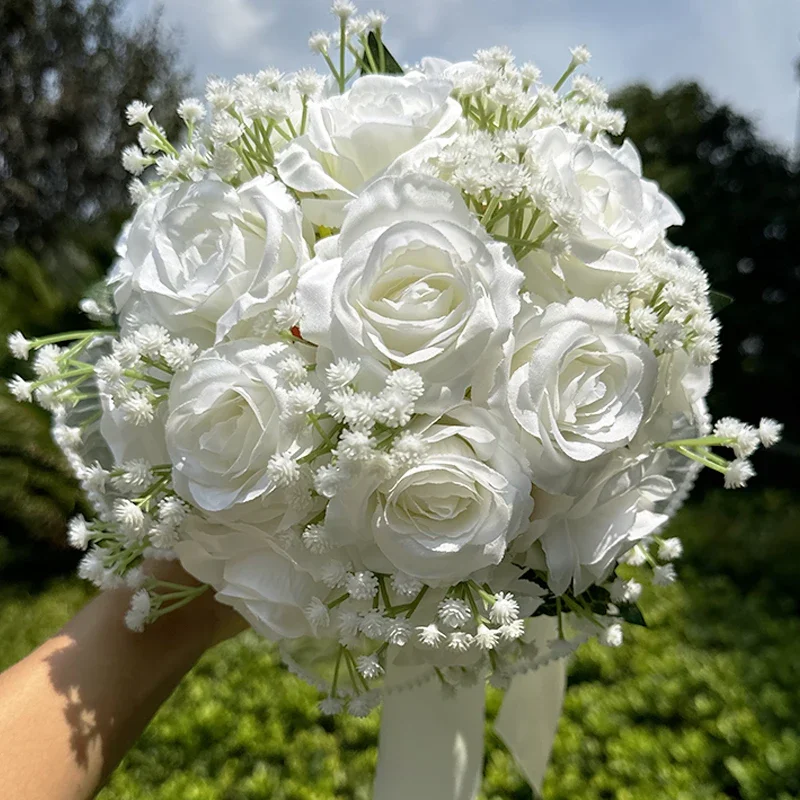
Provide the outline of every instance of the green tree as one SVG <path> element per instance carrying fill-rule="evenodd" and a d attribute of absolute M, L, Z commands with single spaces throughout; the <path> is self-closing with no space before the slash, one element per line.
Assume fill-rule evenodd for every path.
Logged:
<path fill-rule="evenodd" d="M 715 417 L 730 412 L 756 423 L 760 414 L 772 416 L 786 423 L 787 442 L 758 463 L 760 481 L 797 485 L 800 415 L 794 394 L 789 389 L 791 376 L 800 373 L 800 343 L 793 309 L 800 299 L 800 181 L 790 167 L 787 155 L 757 135 L 752 121 L 717 103 L 696 83 L 677 84 L 660 94 L 641 84 L 626 88 L 615 97 L 615 103 L 625 111 L 629 119 L 626 133 L 640 148 L 646 175 L 658 181 L 684 212 L 687 222 L 669 233 L 673 241 L 694 250 L 709 273 L 714 288 L 733 297 L 735 302 L 719 313 L 723 327 L 721 357 L 714 367 L 715 384 L 710 401 Z"/>
<path fill-rule="evenodd" d="M 136 132 L 126 124 L 124 109 L 133 99 L 148 98 L 163 119 L 174 119 L 174 108 L 189 87 L 188 75 L 181 66 L 173 39 L 164 30 L 157 13 L 134 28 L 122 23 L 120 0 L 0 0 L 0 285 L 0 338 L 18 328 L 35 335 L 87 324 L 76 309 L 88 285 L 100 278 L 111 263 L 115 238 L 122 220 L 128 215 L 127 178 L 119 163 L 121 149 L 135 139 Z M 47 416 L 29 407 L 16 407 L 5 392 L 0 395 L 0 532 L 63 539 L 64 521 L 80 497 L 55 448 L 49 442 Z M 2 347 L 0 351 L 0 374 L 7 375 L 18 368 Z"/>

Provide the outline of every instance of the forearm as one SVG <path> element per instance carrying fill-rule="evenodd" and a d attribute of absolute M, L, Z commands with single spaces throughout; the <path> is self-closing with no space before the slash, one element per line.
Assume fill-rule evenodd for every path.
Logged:
<path fill-rule="evenodd" d="M 19 800 L 81 800 L 92 797 L 184 675 L 213 640 L 215 630 L 210 592 L 185 608 L 165 616 L 140 634 L 125 629 L 123 619 L 131 593 L 121 590 L 100 595 L 87 605 L 61 632 L 0 676 L 0 783 L 4 795 Z M 208 612 L 208 624 L 203 624 L 203 608 Z"/>

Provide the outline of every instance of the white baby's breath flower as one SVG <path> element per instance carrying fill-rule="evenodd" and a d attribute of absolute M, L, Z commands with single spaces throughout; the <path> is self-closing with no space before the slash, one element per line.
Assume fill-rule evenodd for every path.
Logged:
<path fill-rule="evenodd" d="M 578 46 L 570 49 L 573 62 L 577 65 L 583 65 L 589 62 L 591 58 L 591 52 L 584 46 Z"/>
<path fill-rule="evenodd" d="M 348 478 L 348 474 L 343 470 L 334 465 L 323 465 L 315 471 L 313 481 L 315 491 L 324 497 L 330 498 L 334 497 L 337 493 L 347 482 Z"/>
<path fill-rule="evenodd" d="M 134 336 L 127 336 L 112 342 L 112 351 L 113 355 L 124 368 L 132 368 L 138 365 L 142 355 L 140 347 Z"/>
<path fill-rule="evenodd" d="M 412 369 L 406 368 L 401 368 L 390 373 L 386 380 L 386 388 L 392 390 L 398 391 L 407 397 L 409 401 L 414 401 L 419 399 L 425 393 L 425 386 L 422 378 L 418 372 Z"/>
<path fill-rule="evenodd" d="M 624 561 L 632 566 L 641 566 L 645 564 L 647 560 L 647 554 L 644 548 L 639 545 L 635 545 L 625 556 Z"/>
<path fill-rule="evenodd" d="M 390 644 L 401 647 L 405 646 L 409 641 L 413 633 L 413 626 L 407 619 L 398 618 L 389 621 L 387 624 L 386 635 L 387 640 Z"/>
<path fill-rule="evenodd" d="M 125 617 L 125 623 L 128 628 L 135 632 L 142 632 L 151 610 L 151 601 L 149 593 L 145 589 L 141 589 L 135 592 L 131 599 L 130 607 Z"/>
<path fill-rule="evenodd" d="M 176 372 L 182 372 L 188 370 L 194 359 L 195 354 L 198 349 L 197 345 L 184 338 L 172 340 L 161 347 L 161 354 L 168 366 Z"/>
<path fill-rule="evenodd" d="M 474 638 L 474 642 L 480 649 L 487 650 L 491 650 L 495 648 L 499 640 L 499 634 L 497 631 L 487 627 L 486 625 L 480 624 L 477 628 Z"/>
<path fill-rule="evenodd" d="M 280 301 L 277 305 L 274 314 L 275 322 L 280 329 L 289 329 L 299 325 L 302 313 L 295 296 Z"/>
<path fill-rule="evenodd" d="M 315 632 L 328 627 L 330 623 L 330 617 L 328 607 L 317 597 L 313 597 L 309 604 L 304 609 L 304 613 L 310 625 Z"/>
<path fill-rule="evenodd" d="M 303 383 L 308 379 L 308 374 L 304 360 L 296 353 L 289 353 L 278 365 L 278 374 L 288 383 L 294 385 Z"/>
<path fill-rule="evenodd" d="M 347 566 L 340 561 L 332 559 L 321 567 L 320 574 L 320 578 L 324 585 L 332 589 L 343 586 L 348 577 L 349 572 Z"/>
<path fill-rule="evenodd" d="M 146 125 L 150 124 L 150 118 L 149 116 L 153 106 L 137 100 L 130 103 L 126 110 L 126 118 L 129 125 Z"/>
<path fill-rule="evenodd" d="M 780 441 L 782 434 L 783 428 L 782 424 L 773 419 L 764 417 L 760 421 L 758 432 L 762 445 L 766 448 L 770 447 Z"/>
<path fill-rule="evenodd" d="M 186 518 L 189 512 L 187 505 L 177 497 L 168 497 L 160 500 L 157 510 L 158 516 L 160 521 L 170 526 L 177 528 Z"/>
<path fill-rule="evenodd" d="M 525 632 L 525 621 L 522 619 L 516 619 L 499 627 L 499 632 L 500 638 L 505 641 L 513 641 L 522 637 Z"/>
<path fill-rule="evenodd" d="M 145 532 L 145 517 L 140 507 L 130 500 L 126 499 L 119 499 L 114 502 L 113 511 L 113 517 L 115 521 L 119 526 L 121 531 L 124 535 L 133 539 L 141 538 Z"/>
<path fill-rule="evenodd" d="M 745 459 L 736 459 L 729 464 L 724 476 L 724 482 L 725 488 L 736 489 L 744 487 L 747 483 L 749 479 L 755 475 L 755 471 L 749 461 Z"/>
<path fill-rule="evenodd" d="M 364 17 L 369 28 L 369 29 L 373 30 L 381 28 L 385 25 L 388 19 L 387 15 L 380 11 L 372 10 L 365 13 Z"/>
<path fill-rule="evenodd" d="M 440 620 L 449 627 L 454 628 L 460 628 L 472 619 L 472 614 L 468 605 L 462 600 L 453 598 L 449 598 L 440 603 L 438 609 L 438 615 Z"/>
<path fill-rule="evenodd" d="M 379 661 L 378 657 L 374 654 L 360 656 L 356 658 L 356 664 L 358 671 L 365 679 L 370 680 L 376 679 L 382 675 L 384 671 Z"/>
<path fill-rule="evenodd" d="M 119 491 L 130 493 L 138 493 L 150 486 L 153 482 L 154 478 L 150 464 L 143 459 L 134 459 L 119 464 L 112 479 L 113 486 Z"/>
<path fill-rule="evenodd" d="M 206 110 L 202 102 L 196 98 L 186 98 L 180 102 L 177 108 L 178 116 L 185 122 L 192 125 L 203 120 L 206 114 Z"/>
<path fill-rule="evenodd" d="M 379 395 L 375 408 L 375 419 L 388 427 L 398 428 L 407 425 L 414 413 L 414 403 L 405 392 L 397 389 L 386 389 Z"/>
<path fill-rule="evenodd" d="M 644 339 L 654 334 L 658 325 L 658 315 L 653 309 L 648 306 L 641 306 L 640 308 L 636 308 L 631 311 L 631 330 L 638 336 Z"/>
<path fill-rule="evenodd" d="M 138 137 L 138 141 L 141 148 L 148 154 L 154 154 L 163 150 L 164 146 L 164 140 L 159 129 L 155 127 L 149 127 L 141 130 Z"/>
<path fill-rule="evenodd" d="M 418 640 L 427 647 L 436 648 L 448 637 L 445 633 L 441 631 L 434 622 L 425 626 L 419 626 L 416 628 Z"/>
<path fill-rule="evenodd" d="M 605 628 L 599 635 L 598 639 L 602 645 L 609 647 L 618 647 L 622 645 L 623 641 L 623 627 L 618 623 L 614 623 Z"/>
<path fill-rule="evenodd" d="M 330 35 L 324 32 L 316 32 L 311 35 L 308 40 L 308 46 L 311 51 L 316 53 L 323 54 L 328 52 L 330 45 Z"/>
<path fill-rule="evenodd" d="M 87 580 L 96 585 L 102 581 L 105 571 L 104 558 L 104 552 L 96 546 L 93 546 L 80 561 L 77 572 L 79 577 L 84 580 Z"/>
<path fill-rule="evenodd" d="M 334 715 L 340 713 L 344 706 L 344 702 L 338 698 L 329 696 L 322 700 L 318 705 L 320 712 L 324 715 Z"/>
<path fill-rule="evenodd" d="M 145 356 L 156 358 L 160 356 L 162 348 L 170 342 L 170 336 L 168 331 L 163 326 L 155 324 L 145 324 L 138 329 L 134 335 L 134 340 L 138 346 L 140 352 Z"/>
<path fill-rule="evenodd" d="M 296 460 L 288 453 L 275 453 L 270 457 L 266 466 L 266 473 L 270 480 L 278 487 L 286 487 L 298 480 L 300 476 L 300 467 Z"/>
<path fill-rule="evenodd" d="M 373 609 L 363 614 L 360 625 L 361 632 L 370 639 L 382 641 L 385 637 L 390 618 L 386 617 L 382 612 L 376 609 Z"/>
<path fill-rule="evenodd" d="M 353 574 L 348 577 L 345 585 L 347 591 L 353 599 L 360 600 L 368 600 L 373 598 L 378 593 L 379 585 L 378 580 L 372 572 L 361 571 Z"/>
<path fill-rule="evenodd" d="M 56 377 L 60 371 L 60 360 L 63 355 L 62 350 L 57 345 L 49 344 L 40 348 L 35 355 L 33 362 L 33 368 L 37 377 L 42 378 L 49 378 Z"/>
<path fill-rule="evenodd" d="M 236 176 L 242 168 L 242 162 L 238 154 L 231 147 L 223 146 L 216 148 L 210 159 L 210 167 L 215 174 L 224 181 L 230 180 Z"/>
<path fill-rule="evenodd" d="M 331 9 L 332 14 L 342 20 L 347 20 L 356 13 L 356 6 L 349 0 L 334 0 Z"/>
<path fill-rule="evenodd" d="M 422 590 L 423 584 L 420 580 L 401 572 L 397 572 L 392 577 L 391 585 L 395 592 L 401 596 L 407 598 L 413 598 Z"/>
<path fill-rule="evenodd" d="M 138 206 L 145 201 L 149 194 L 149 190 L 145 184 L 138 178 L 133 178 L 128 184 L 127 189 L 131 204 Z"/>
<path fill-rule="evenodd" d="M 142 152 L 140 148 L 135 145 L 130 145 L 123 150 L 122 155 L 122 165 L 125 170 L 135 176 L 140 175 L 147 167 L 153 163 L 153 158 L 150 156 L 145 156 Z"/>
<path fill-rule="evenodd" d="M 458 652 L 466 652 L 472 647 L 474 640 L 472 635 L 466 632 L 461 631 L 457 631 L 448 635 L 447 640 L 447 647 Z"/>
<path fill-rule="evenodd" d="M 326 368 L 325 373 L 325 377 L 326 383 L 331 390 L 341 389 L 354 381 L 358 374 L 360 366 L 358 362 L 342 358 L 335 361 Z"/>
<path fill-rule="evenodd" d="M 340 634 L 350 637 L 356 637 L 359 631 L 360 618 L 357 612 L 339 607 L 336 612 L 335 617 L 336 626 Z"/>
<path fill-rule="evenodd" d="M 79 476 L 83 487 L 87 492 L 103 493 L 110 475 L 109 471 L 103 468 L 97 461 L 92 464 L 84 467 L 82 472 Z"/>
<path fill-rule="evenodd" d="M 380 702 L 378 694 L 366 693 L 357 696 L 351 699 L 348 704 L 348 712 L 353 716 L 357 718 L 365 718 Z"/>
<path fill-rule="evenodd" d="M 235 101 L 235 93 L 230 83 L 224 79 L 212 78 L 207 81 L 205 97 L 214 110 L 219 111 L 223 111 L 230 107 Z"/>
<path fill-rule="evenodd" d="M 141 589 L 148 576 L 140 565 L 129 570 L 125 573 L 124 578 L 125 584 L 127 588 L 136 590 Z"/>
<path fill-rule="evenodd" d="M 243 126 L 232 117 L 216 118 L 211 128 L 211 136 L 216 146 L 230 145 L 240 139 L 244 131 Z"/>
<path fill-rule="evenodd" d="M 489 616 L 492 622 L 499 625 L 506 625 L 517 619 L 519 615 L 519 606 L 515 598 L 509 593 L 502 592 L 495 595 L 495 602 L 491 605 Z"/>
<path fill-rule="evenodd" d="M 145 425 L 149 423 L 154 419 L 155 413 L 155 408 L 151 397 L 146 393 L 139 391 L 132 391 L 121 404 L 124 419 L 128 422 L 134 425 Z"/>
<path fill-rule="evenodd" d="M 21 360 L 27 360 L 34 342 L 25 337 L 20 331 L 16 331 L 9 335 L 7 342 L 9 350 L 14 357 Z"/>
<path fill-rule="evenodd" d="M 673 565 L 671 564 L 662 565 L 656 566 L 653 571 L 653 584 L 657 586 L 666 586 L 675 582 L 677 578 L 677 574 Z"/>
<path fill-rule="evenodd" d="M 351 431 L 347 430 L 342 432 L 338 441 L 336 451 L 339 457 L 348 461 L 359 462 L 369 462 L 376 454 L 376 440 L 364 431 Z"/>
<path fill-rule="evenodd" d="M 68 540 L 70 545 L 75 548 L 81 550 L 85 550 L 88 546 L 92 532 L 84 516 L 79 514 L 70 519 L 68 526 Z"/>
<path fill-rule="evenodd" d="M 326 533 L 324 526 L 317 524 L 309 524 L 303 531 L 301 538 L 304 545 L 311 553 L 318 554 L 322 554 L 331 550 L 333 545 Z"/>
<path fill-rule="evenodd" d="M 313 412 L 319 404 L 321 400 L 321 394 L 319 390 L 315 388 L 310 384 L 307 383 L 294 386 L 285 393 L 285 407 L 287 415 L 304 415 Z"/>
<path fill-rule="evenodd" d="M 642 588 L 641 584 L 634 580 L 624 580 L 617 578 L 610 587 L 610 595 L 612 600 L 616 603 L 623 603 L 627 604 L 634 603 L 641 597 Z"/>
<path fill-rule="evenodd" d="M 348 37 L 358 37 L 364 34 L 368 29 L 368 22 L 364 16 L 355 16 L 347 20 L 346 33 Z"/>
<path fill-rule="evenodd" d="M 667 562 L 680 558 L 683 552 L 683 548 L 681 540 L 676 537 L 672 537 L 661 542 L 659 546 L 658 555 L 660 560 Z"/>
<path fill-rule="evenodd" d="M 19 375 L 14 375 L 7 383 L 7 387 L 11 395 L 19 402 L 31 402 L 33 399 L 34 387 L 33 383 L 25 380 Z"/>

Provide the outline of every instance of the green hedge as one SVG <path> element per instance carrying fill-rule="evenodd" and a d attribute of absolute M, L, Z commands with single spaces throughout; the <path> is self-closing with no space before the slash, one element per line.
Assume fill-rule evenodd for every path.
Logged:
<path fill-rule="evenodd" d="M 643 606 L 650 628 L 628 630 L 628 643 L 618 650 L 587 645 L 573 661 L 566 705 L 545 787 L 547 800 L 724 800 L 791 800 L 800 796 L 800 619 L 787 612 L 774 586 L 767 592 L 743 586 L 737 580 L 685 565 L 680 585 L 645 594 Z M 280 668 L 272 649 L 249 633 L 205 656 L 168 702 L 100 796 L 100 800 L 314 800 L 370 798 L 379 714 L 365 720 L 320 718 L 315 708 L 316 693 Z M 90 593 L 73 580 L 60 580 L 31 599 L 20 586 L 0 589 L 0 667 L 22 656 L 83 603 Z M 526 800 L 531 797 L 513 762 L 488 728 L 488 746 L 483 800 Z M 703 507 L 682 512 L 671 531 L 701 539 L 712 532 L 692 527 L 715 523 L 718 506 L 708 518 Z M 500 694 L 491 690 L 488 705 L 492 715 L 499 708 Z M 789 574 L 789 566 L 772 564 L 781 573 Z M 692 564 L 701 557 L 689 547 Z"/>

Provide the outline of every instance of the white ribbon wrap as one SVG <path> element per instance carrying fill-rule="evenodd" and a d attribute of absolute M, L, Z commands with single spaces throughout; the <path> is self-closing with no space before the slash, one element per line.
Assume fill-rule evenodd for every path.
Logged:
<path fill-rule="evenodd" d="M 387 690 L 383 705 L 378 762 L 372 800 L 475 800 L 479 792 L 483 766 L 485 686 L 459 689 L 453 698 L 445 698 L 437 681 L 429 680 L 413 688 L 391 691 L 391 687 L 404 684 L 425 673 L 424 668 L 389 665 L 386 678 Z M 518 675 L 513 679 L 496 722 L 496 731 L 504 741 L 531 785 L 539 793 L 560 717 L 566 682 L 566 663 L 558 659 L 536 670 Z M 530 632 L 537 641 L 546 641 L 556 636 L 552 619 L 542 617 L 531 621 Z"/>

